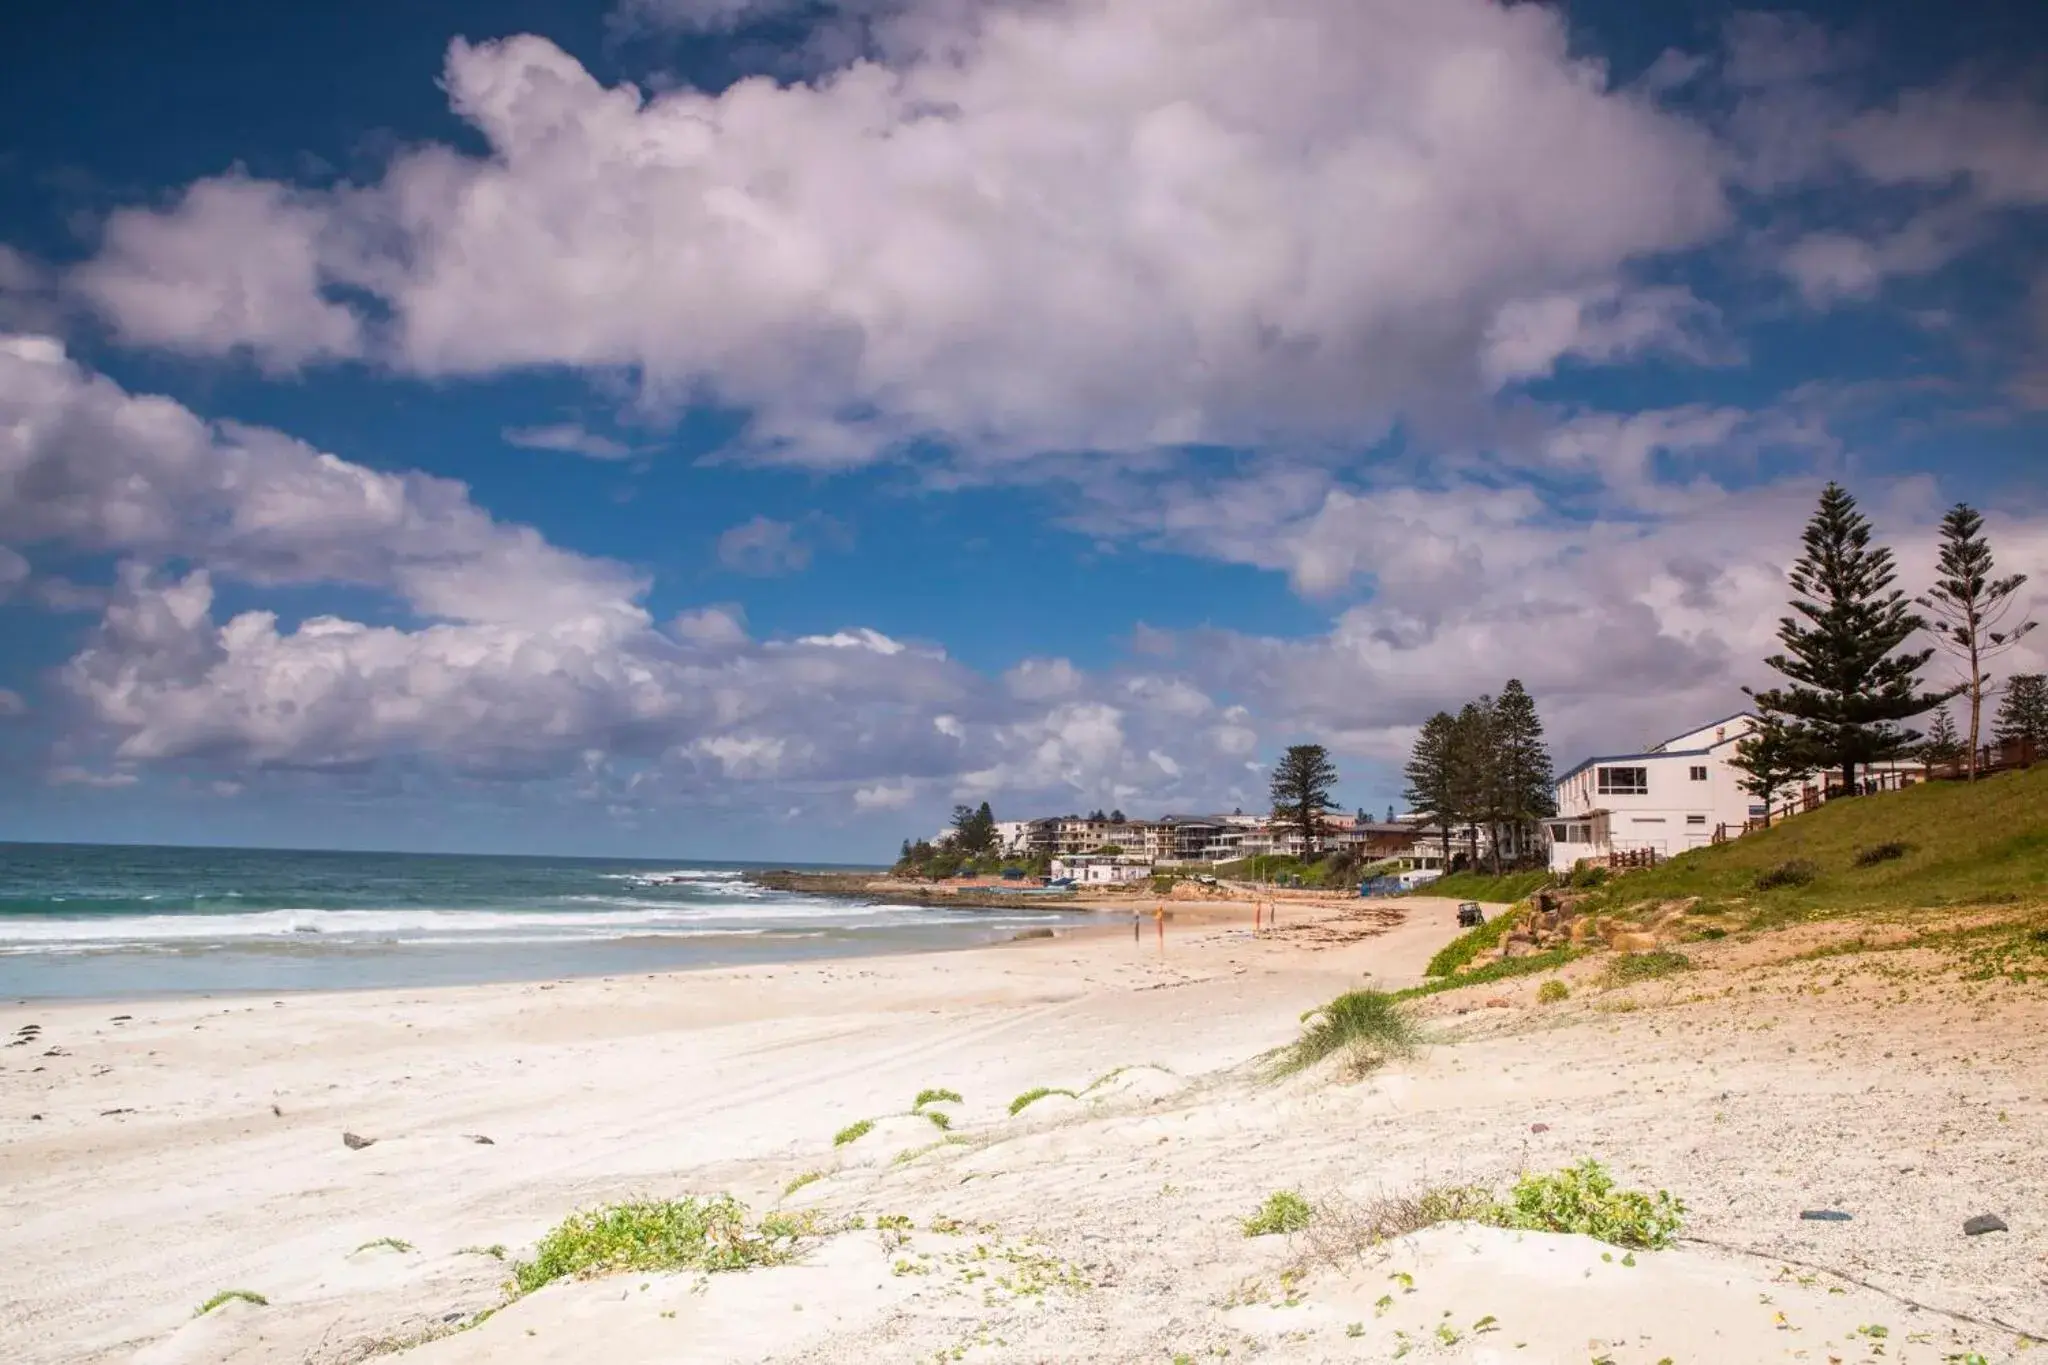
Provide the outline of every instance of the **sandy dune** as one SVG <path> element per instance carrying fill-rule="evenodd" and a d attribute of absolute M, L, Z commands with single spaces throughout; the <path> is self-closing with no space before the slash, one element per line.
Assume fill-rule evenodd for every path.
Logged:
<path fill-rule="evenodd" d="M 1592 987 L 1597 961 L 1575 965 L 1573 1001 L 1537 1008 L 1533 983 L 1428 1001 L 1435 1043 L 1356 1085 L 1313 1074 L 1269 1086 L 1246 1063 L 1292 1034 L 1300 1011 L 1358 983 L 1402 984 L 1453 931 L 1448 904 L 1418 901 L 1403 922 L 1314 923 L 1291 908 L 1279 934 L 1253 941 L 1233 911 L 1205 926 L 1178 916 L 1161 951 L 1152 928 L 901 959 L 440 991 L 7 1009 L 4 1034 L 38 1022 L 38 1043 L 0 1053 L 0 1312 L 10 1361 L 342 1361 L 433 1334 L 501 1302 L 506 1265 L 478 1248 L 521 1250 L 573 1208 L 627 1195 L 729 1192 L 764 1210 L 799 1172 L 825 1172 L 787 1201 L 831 1217 L 908 1215 L 908 1241 L 872 1229 L 827 1237 L 791 1266 L 711 1277 L 635 1275 L 551 1287 L 406 1355 L 421 1362 L 1221 1359 L 1692 1362 L 2002 1360 L 2020 1331 L 2048 1329 L 2048 1002 L 2037 987 L 1963 983 L 1930 968 L 1918 986 L 1846 959 L 1771 967 L 1700 954 L 1698 971 L 1613 993 Z M 1335 1208 L 1445 1180 L 1497 1183 L 1591 1155 L 1632 1183 L 1671 1188 L 1693 1207 L 1686 1232 L 1715 1244 L 1630 1256 L 1586 1240 L 1441 1227 L 1359 1256 L 1331 1256 L 1326 1236 L 1243 1238 L 1237 1221 L 1276 1188 Z M 951 1143 L 906 1110 L 924 1086 L 956 1089 Z M 192 1311 L 224 1287 L 259 1291 L 270 1303 Z M 1037 1085 L 1080 1091 L 1007 1114 L 1010 1098 Z M 1962 1219 L 1998 1212 L 2011 1232 L 1965 1238 Z M 832 1134 L 864 1117 L 879 1121 L 861 1140 L 835 1149 Z M 1850 1211 L 1850 1222 L 1800 1221 L 1816 1207 Z"/>

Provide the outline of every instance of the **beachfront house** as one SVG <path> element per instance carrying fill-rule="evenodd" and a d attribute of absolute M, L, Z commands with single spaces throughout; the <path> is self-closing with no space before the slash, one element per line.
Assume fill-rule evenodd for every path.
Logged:
<path fill-rule="evenodd" d="M 1131 855 L 1111 855 L 1083 854 L 1054 858 L 1049 866 L 1053 880 L 1070 879 L 1083 886 L 1116 885 L 1144 880 L 1151 875 L 1151 866 L 1142 857 Z"/>
<path fill-rule="evenodd" d="M 1554 786 L 1557 816 L 1545 822 L 1552 869 L 1566 872 L 1585 859 L 1605 861 L 1613 853 L 1646 852 L 1661 858 L 1712 843 L 1717 830 L 1740 832 L 1752 818 L 1761 819 L 1765 809 L 1739 786 L 1742 774 L 1730 764 L 1738 743 L 1758 724 L 1754 714 L 1740 713 L 1682 733 L 1639 752 L 1593 756 L 1558 778 Z"/>

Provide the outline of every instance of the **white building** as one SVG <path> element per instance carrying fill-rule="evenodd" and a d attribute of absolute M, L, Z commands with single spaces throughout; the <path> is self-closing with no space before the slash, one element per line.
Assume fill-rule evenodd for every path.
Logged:
<path fill-rule="evenodd" d="M 1051 877 L 1056 880 L 1069 878 L 1082 885 L 1111 885 L 1144 880 L 1152 874 L 1149 863 L 1140 858 L 1126 855 L 1084 855 L 1065 856 L 1053 859 L 1050 865 Z"/>
<path fill-rule="evenodd" d="M 1642 752 L 1590 758 L 1558 779 L 1553 787 L 1558 815 L 1546 821 L 1553 870 L 1568 871 L 1581 859 L 1605 859 L 1610 853 L 1649 850 L 1662 857 L 1711 844 L 1719 827 L 1738 835 L 1750 819 L 1763 817 L 1765 808 L 1739 786 L 1743 774 L 1731 765 L 1737 745 L 1758 724 L 1756 716 L 1744 712 L 1678 735 Z"/>

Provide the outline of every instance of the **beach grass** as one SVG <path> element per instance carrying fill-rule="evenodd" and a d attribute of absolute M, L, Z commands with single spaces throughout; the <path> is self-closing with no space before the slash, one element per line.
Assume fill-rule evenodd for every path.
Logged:
<path fill-rule="evenodd" d="M 940 1103 L 950 1103 L 957 1104 L 964 1103 L 962 1096 L 956 1091 L 944 1088 L 927 1088 L 919 1091 L 913 1104 L 913 1111 L 921 1110 L 928 1105 Z"/>
<path fill-rule="evenodd" d="M 216 1293 L 206 1300 L 194 1313 L 194 1317 L 203 1317 L 230 1301 L 242 1301 L 259 1307 L 268 1306 L 269 1301 L 263 1294 L 244 1289 L 226 1289 Z"/>
<path fill-rule="evenodd" d="M 1387 1059 L 1410 1054 L 1420 1040 L 1420 1031 L 1392 994 L 1371 990 L 1358 990 L 1342 995 L 1302 1016 L 1303 1034 L 1275 1056 L 1270 1069 L 1275 1077 L 1288 1075 L 1312 1066 L 1339 1052 L 1348 1054 L 1353 1069 L 1364 1069 Z"/>
<path fill-rule="evenodd" d="M 410 1253 L 415 1249 L 412 1243 L 394 1237 L 382 1237 L 363 1243 L 355 1249 L 355 1253 L 379 1249 L 387 1249 L 403 1253 Z"/>
<path fill-rule="evenodd" d="M 803 1172 L 792 1178 L 785 1186 L 781 1195 L 786 1198 L 811 1184 L 824 1178 L 826 1173 L 822 1170 L 812 1169 Z"/>
<path fill-rule="evenodd" d="M 1010 1116 L 1016 1116 L 1035 1103 L 1050 1096 L 1063 1096 L 1071 1098 L 1079 1098 L 1074 1091 L 1068 1089 L 1040 1086 L 1026 1091 L 1015 1097 L 1007 1108 Z"/>
<path fill-rule="evenodd" d="M 861 1119 L 839 1130 L 833 1137 L 833 1147 L 846 1146 L 867 1135 L 874 1127 L 875 1119 Z"/>

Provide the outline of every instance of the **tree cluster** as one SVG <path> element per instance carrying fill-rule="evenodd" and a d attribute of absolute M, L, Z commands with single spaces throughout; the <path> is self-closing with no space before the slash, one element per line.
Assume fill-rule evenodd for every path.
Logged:
<path fill-rule="evenodd" d="M 1427 813 L 1440 828 L 1446 868 L 1450 865 L 1453 828 L 1468 827 L 1476 844 L 1478 829 L 1489 831 L 1493 870 L 1541 856 L 1540 821 L 1555 813 L 1551 763 L 1540 718 L 1532 697 L 1518 679 L 1509 679 L 1498 696 L 1483 696 L 1464 705 L 1456 714 L 1441 710 L 1424 724 L 1407 765 L 1405 798 L 1415 811 Z"/>
<path fill-rule="evenodd" d="M 1770 807 L 1776 792 L 1816 769 L 1839 772 L 1841 793 L 1857 792 L 1859 769 L 1923 750 L 1920 733 L 1901 724 L 1963 695 L 1969 699 L 1970 729 L 1965 753 L 1974 779 L 1981 708 L 1991 677 L 1984 664 L 2032 630 L 2032 622 L 2006 623 L 2025 575 L 1998 576 L 1980 515 L 1966 505 L 1955 506 L 1944 520 L 1935 587 L 1913 603 L 1894 585 L 1896 574 L 1891 550 L 1874 542 L 1870 524 L 1846 489 L 1830 482 L 1802 536 L 1802 553 L 1788 576 L 1795 595 L 1777 633 L 1784 650 L 1765 660 L 1786 682 L 1753 694 L 1762 724 L 1738 746 L 1734 765 L 1744 772 L 1744 787 Z M 1924 690 L 1918 677 L 1939 648 L 1955 656 L 1962 669 L 1962 681 L 1943 690 Z M 1933 742 L 1944 750 L 1964 743 L 1942 711 Z M 1935 639 L 1935 647 L 1906 649 L 1908 641 L 1923 629 Z M 1911 609 L 1916 604 L 1934 614 L 1932 621 Z"/>

